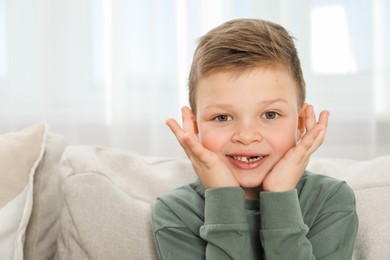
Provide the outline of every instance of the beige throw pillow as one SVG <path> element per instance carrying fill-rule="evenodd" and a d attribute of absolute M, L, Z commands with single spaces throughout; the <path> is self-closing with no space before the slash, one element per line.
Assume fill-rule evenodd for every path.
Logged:
<path fill-rule="evenodd" d="M 178 160 L 166 158 L 146 158 L 131 152 L 122 150 L 89 146 L 68 146 L 63 154 L 61 166 L 64 202 L 64 206 L 61 217 L 60 234 L 58 238 L 58 250 L 56 256 L 58 260 L 87 259 L 101 260 L 140 259 L 157 259 L 151 224 L 151 208 L 157 195 L 194 180 L 195 176 L 187 160 Z"/>
<path fill-rule="evenodd" d="M 23 247 L 26 229 L 31 213 L 33 201 L 33 180 L 35 171 L 45 151 L 45 141 L 48 129 L 47 125 L 34 125 L 23 130 L 0 135 L 0 251 L 1 259 L 8 260 L 8 259 L 23 260 Z"/>
<path fill-rule="evenodd" d="M 39 164 L 35 172 L 33 190 L 33 206 L 29 222 L 27 227 L 24 246 L 24 260 L 39 260 L 54 259 L 56 248 L 60 215 L 62 208 L 62 204 L 61 187 L 59 171 L 59 164 L 60 158 L 66 145 L 65 139 L 61 136 L 57 134 L 49 133 L 46 139 L 46 146 L 44 155 Z"/>

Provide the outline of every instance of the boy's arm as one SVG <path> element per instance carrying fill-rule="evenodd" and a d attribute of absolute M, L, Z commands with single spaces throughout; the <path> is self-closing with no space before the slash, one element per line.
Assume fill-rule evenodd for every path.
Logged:
<path fill-rule="evenodd" d="M 271 192 L 263 192 L 260 196 L 260 206 L 262 210 L 260 236 L 264 249 L 266 260 L 279 259 L 351 259 L 357 230 L 358 221 L 355 209 L 355 202 L 353 193 L 347 185 L 342 184 L 327 198 L 323 201 L 324 203 L 314 220 L 310 228 L 304 224 L 298 199 L 297 191 L 283 192 L 279 193 Z"/>
<path fill-rule="evenodd" d="M 206 259 L 238 259 L 246 260 L 253 259 L 251 244 L 249 233 L 249 226 L 245 212 L 245 201 L 243 189 L 236 187 L 227 187 L 223 188 L 208 189 L 205 194 L 206 198 L 205 209 L 205 222 L 200 231 L 200 236 L 207 242 L 206 253 Z"/>
<path fill-rule="evenodd" d="M 157 251 L 160 259 L 230 259 L 251 260 L 253 259 L 249 233 L 249 229 L 245 213 L 245 204 L 244 195 L 242 189 L 237 187 L 230 187 L 205 190 L 204 225 L 202 221 L 202 216 L 195 217 L 194 210 L 184 204 L 180 205 L 180 200 L 173 203 L 158 199 L 153 209 L 153 225 Z"/>

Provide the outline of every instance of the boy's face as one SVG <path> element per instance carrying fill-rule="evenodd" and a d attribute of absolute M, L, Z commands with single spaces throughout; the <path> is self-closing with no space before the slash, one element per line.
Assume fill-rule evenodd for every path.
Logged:
<path fill-rule="evenodd" d="M 292 77 L 282 66 L 264 67 L 260 66 L 240 73 L 234 72 L 220 72 L 212 74 L 202 79 L 198 85 L 196 100 L 197 108 L 196 120 L 197 120 L 200 141 L 205 147 L 214 152 L 226 163 L 239 182 L 248 197 L 258 196 L 258 191 L 265 176 L 284 155 L 300 139 L 302 132 L 300 128 L 303 124 L 297 102 L 296 84 Z"/>

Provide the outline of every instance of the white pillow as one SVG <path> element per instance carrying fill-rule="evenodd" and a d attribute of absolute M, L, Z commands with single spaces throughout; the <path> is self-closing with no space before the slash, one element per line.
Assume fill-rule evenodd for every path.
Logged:
<path fill-rule="evenodd" d="M 8 259 L 23 260 L 23 248 L 26 230 L 32 209 L 33 199 L 33 180 L 35 171 L 45 151 L 45 141 L 47 134 L 49 128 L 45 125 L 34 125 L 23 130 L 0 135 L 0 251 L 1 259 L 8 260 Z"/>
<path fill-rule="evenodd" d="M 346 181 L 354 191 L 356 199 L 356 207 L 359 219 L 359 227 L 354 250 L 353 260 L 389 259 L 390 253 L 390 223 L 388 219 L 390 215 L 390 155 L 386 155 L 369 160 L 362 160 L 358 161 L 342 159 L 322 158 L 313 158 L 309 164 L 308 169 L 314 172 L 331 176 Z"/>

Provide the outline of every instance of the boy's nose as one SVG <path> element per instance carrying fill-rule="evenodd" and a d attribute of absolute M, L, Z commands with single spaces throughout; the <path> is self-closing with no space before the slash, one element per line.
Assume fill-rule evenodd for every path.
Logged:
<path fill-rule="evenodd" d="M 245 145 L 247 145 L 253 142 L 259 142 L 262 140 L 262 136 L 259 128 L 258 127 L 250 126 L 244 126 L 236 130 L 232 137 L 232 141 L 235 142 L 241 143 Z"/>

